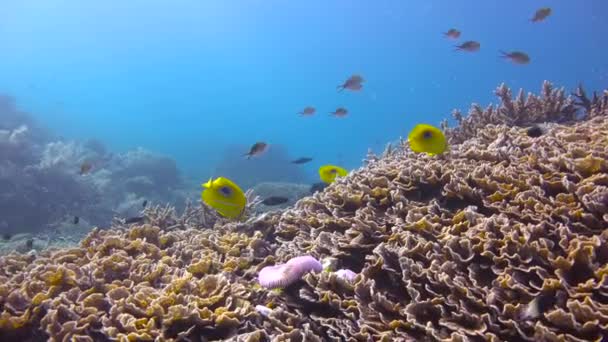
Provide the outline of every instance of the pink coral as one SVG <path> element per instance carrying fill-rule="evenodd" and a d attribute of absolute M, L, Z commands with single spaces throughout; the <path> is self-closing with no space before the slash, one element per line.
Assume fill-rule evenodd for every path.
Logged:
<path fill-rule="evenodd" d="M 261 286 L 268 288 L 276 288 L 285 287 L 300 279 L 304 274 L 311 271 L 320 272 L 322 269 L 322 264 L 312 256 L 306 255 L 305 256 L 295 257 L 289 260 L 287 263 L 278 265 L 265 267 L 260 271 L 258 279 Z"/>

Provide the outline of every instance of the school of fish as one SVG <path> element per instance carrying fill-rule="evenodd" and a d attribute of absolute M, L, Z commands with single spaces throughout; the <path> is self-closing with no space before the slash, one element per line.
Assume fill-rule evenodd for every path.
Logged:
<path fill-rule="evenodd" d="M 231 180 L 224 177 L 218 177 L 202 184 L 201 198 L 204 203 L 218 212 L 221 216 L 231 219 L 238 219 L 242 217 L 247 201 L 245 194 L 241 188 Z M 448 151 L 448 143 L 446 137 L 440 129 L 430 124 L 421 123 L 414 126 L 409 133 L 407 141 L 411 150 L 417 153 L 425 153 L 432 157 Z M 313 184 L 310 189 L 312 193 L 323 190 L 326 186 L 336 181 L 337 178 L 347 176 L 349 171 L 339 165 L 327 164 L 319 167 L 318 171 L 321 182 Z M 363 89 L 364 78 L 358 74 L 353 74 L 336 87 L 337 92 L 347 91 L 358 92 Z M 500 50 L 500 57 L 506 59 L 515 64 L 524 65 L 530 63 L 531 59 L 526 52 L 516 50 L 506 51 Z M 268 150 L 269 146 L 267 142 L 259 141 L 254 143 L 248 151 L 242 155 L 248 159 L 260 156 Z M 477 40 L 466 40 L 454 46 L 454 50 L 471 53 L 480 51 L 481 45 Z M 537 10 L 529 21 L 535 23 L 544 21 L 553 13 L 550 7 L 544 7 Z M 287 203 L 289 199 L 283 196 L 271 196 L 262 201 L 263 205 L 273 206 Z M 462 36 L 462 32 L 456 28 L 451 28 L 442 34 L 448 39 L 457 40 Z M 339 118 L 346 118 L 349 114 L 349 110 L 344 107 L 337 107 L 328 115 Z M 300 110 L 297 114 L 304 117 L 314 116 L 317 112 L 316 107 L 309 105 Z M 93 171 L 93 162 L 85 161 L 80 165 L 79 174 L 83 176 Z M 301 157 L 290 162 L 297 165 L 309 163 L 314 159 L 310 157 Z M 138 216 L 125 219 L 125 224 L 136 223 L 144 220 L 144 216 Z M 537 136 L 543 133 L 540 127 L 534 127 L 527 133 L 531 136 Z M 75 215 L 73 223 L 78 225 L 79 217 Z M 147 200 L 141 205 L 145 210 Z"/>

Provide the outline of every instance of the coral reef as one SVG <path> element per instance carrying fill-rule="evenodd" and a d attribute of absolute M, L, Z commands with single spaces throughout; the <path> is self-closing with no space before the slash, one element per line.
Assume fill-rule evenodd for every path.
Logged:
<path fill-rule="evenodd" d="M 608 93 L 589 101 L 588 108 L 558 92 L 551 91 L 522 107 L 505 92 L 502 104 L 476 116 L 483 124 L 466 119 L 448 133 L 453 142 L 449 152 L 436 158 L 414 153 L 403 143 L 379 156 L 369 155 L 366 165 L 286 210 L 266 213 L 237 223 L 213 219 L 203 206 L 189 206 L 182 216 L 167 206 L 146 209 L 147 223 L 127 226 L 116 221 L 111 230 L 94 230 L 75 248 L 0 256 L 0 337 L 16 340 L 133 340 L 324 341 L 602 341 L 608 339 L 608 247 Z M 279 292 L 262 288 L 256 279 L 262 269 L 305 255 L 329 262 L 326 271 L 309 273 Z M 543 135 L 529 137 L 526 126 L 547 121 Z"/>
<path fill-rule="evenodd" d="M 90 140 L 83 143 L 58 139 L 39 127 L 29 115 L 17 109 L 12 98 L 0 95 L 0 156 L 0 232 L 7 234 L 43 232 L 50 229 L 57 232 L 56 226 L 66 227 L 76 215 L 82 219 L 81 230 L 88 232 L 91 225 L 108 226 L 114 215 L 131 216 L 140 213 L 144 199 L 150 202 L 170 202 L 182 208 L 187 199 L 198 194 L 186 189 L 195 187 L 186 186 L 180 178 L 175 162 L 169 158 L 139 149 L 116 155 L 108 153 L 100 141 Z M 91 172 L 80 175 L 80 167 L 84 162 L 92 164 Z"/>

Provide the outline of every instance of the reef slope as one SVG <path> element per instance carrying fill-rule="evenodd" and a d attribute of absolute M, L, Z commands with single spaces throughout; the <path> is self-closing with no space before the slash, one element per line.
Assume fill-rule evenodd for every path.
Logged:
<path fill-rule="evenodd" d="M 383 156 L 369 156 L 365 166 L 285 211 L 264 214 L 241 223 L 230 223 L 212 216 L 206 208 L 189 208 L 180 217 L 169 208 L 151 208 L 145 211 L 151 223 L 126 227 L 117 222 L 111 230 L 93 230 L 77 248 L 26 254 L 13 254 L 0 258 L 0 336 L 5 340 L 147 341 L 152 340 L 313 341 L 601 341 L 608 327 L 608 93 L 589 99 L 580 89 L 573 98 L 545 83 L 540 96 L 523 96 L 513 99 L 507 87 L 497 89 L 502 104 L 484 110 L 475 105 L 467 119 L 456 113 L 458 128 L 444 127 L 452 143 L 450 152 L 436 158 L 412 153 L 404 144 L 387 150 Z M 259 288 L 256 279 L 259 269 L 305 253 L 320 259 L 332 257 L 339 268 L 349 268 L 358 274 L 353 283 L 342 281 L 333 271 L 307 275 L 280 293 Z M 528 136 L 528 126 L 545 121 L 541 137 Z M 263 315 L 254 308 L 262 304 L 273 310 Z"/>

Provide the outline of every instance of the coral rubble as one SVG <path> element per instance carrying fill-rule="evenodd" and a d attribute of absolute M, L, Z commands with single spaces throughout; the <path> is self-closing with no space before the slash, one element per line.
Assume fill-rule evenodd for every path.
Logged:
<path fill-rule="evenodd" d="M 77 248 L 0 256 L 0 336 L 17 340 L 39 339 L 91 341 L 212 340 L 247 341 L 601 341 L 608 338 L 608 110 L 608 94 L 576 102 L 545 83 L 543 95 L 512 100 L 506 87 L 499 88 L 502 105 L 485 110 L 477 109 L 456 128 L 447 130 L 452 143 L 450 151 L 438 158 L 413 153 L 403 144 L 379 157 L 370 156 L 365 166 L 283 211 L 271 212 L 236 223 L 206 218 L 205 209 L 189 206 L 181 218 L 172 209 L 156 207 L 146 211 L 149 223 L 128 227 L 118 224 L 111 230 L 93 230 Z M 257 276 L 264 267 L 280 264 L 303 254 L 322 260 L 331 258 L 332 269 L 308 274 L 278 293 L 258 285 Z M 544 135 L 528 136 L 526 126 L 546 122 Z M 351 270 L 347 278 L 333 269 Z"/>

